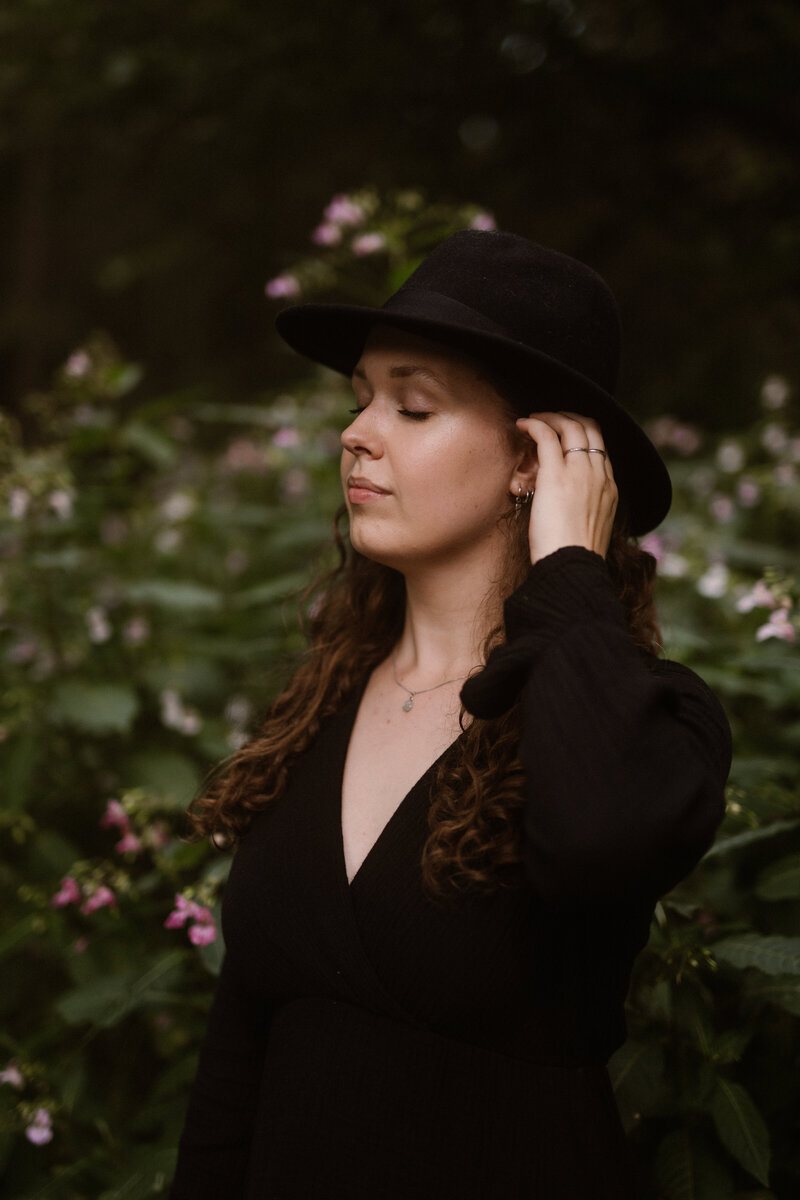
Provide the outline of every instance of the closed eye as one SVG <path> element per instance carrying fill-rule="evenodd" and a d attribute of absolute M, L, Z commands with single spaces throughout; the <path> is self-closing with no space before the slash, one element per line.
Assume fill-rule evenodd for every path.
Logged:
<path fill-rule="evenodd" d="M 407 410 L 402 408 L 397 410 L 399 414 L 410 419 L 420 421 L 426 420 L 429 416 L 431 414 L 425 411 Z"/>

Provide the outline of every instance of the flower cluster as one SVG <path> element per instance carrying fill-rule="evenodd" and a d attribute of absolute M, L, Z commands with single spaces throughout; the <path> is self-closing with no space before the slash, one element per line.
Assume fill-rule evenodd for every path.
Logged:
<path fill-rule="evenodd" d="M 41 1146 L 50 1142 L 53 1137 L 52 1118 L 50 1110 L 43 1105 L 22 1101 L 19 1106 L 26 1138 L 34 1145 Z M 18 1091 L 22 1091 L 26 1085 L 25 1075 L 17 1062 L 12 1058 L 0 1072 L 0 1083 L 12 1087 Z"/>
<path fill-rule="evenodd" d="M 176 893 L 173 909 L 164 922 L 165 928 L 170 929 L 182 928 L 188 924 L 188 936 L 191 943 L 199 947 L 207 945 L 215 941 L 217 934 L 216 924 L 209 908 L 201 905 L 183 893 Z"/>
<path fill-rule="evenodd" d="M 312 292 L 324 291 L 335 285 L 339 276 L 349 271 L 353 258 L 360 259 L 383 255 L 390 263 L 404 262 L 408 253 L 406 243 L 409 233 L 416 228 L 426 199 L 418 190 L 408 189 L 395 194 L 386 204 L 373 190 L 335 194 L 323 209 L 322 218 L 310 235 L 310 241 L 317 250 L 317 256 L 300 262 L 269 280 L 265 286 L 267 297 L 279 300 L 292 300 Z M 496 229 L 495 217 L 477 205 L 465 205 L 456 210 L 431 207 L 432 227 L 429 249 L 447 233 L 465 228 L 487 231 Z M 425 246 L 418 243 L 417 250 L 426 250 Z"/>
<path fill-rule="evenodd" d="M 88 882 L 81 885 L 72 874 L 62 877 L 59 889 L 52 897 L 50 902 L 53 907 L 60 908 L 74 904 L 80 906 L 80 911 L 85 915 L 90 915 L 102 907 L 114 907 L 117 902 L 114 892 L 107 885 Z"/>
<path fill-rule="evenodd" d="M 791 643 L 796 642 L 800 623 L 800 614 L 795 609 L 789 587 L 782 580 L 762 578 L 750 589 L 738 598 L 736 606 L 738 611 L 745 613 L 760 608 L 770 611 L 767 620 L 756 629 L 755 638 L 759 642 L 775 638 Z"/>

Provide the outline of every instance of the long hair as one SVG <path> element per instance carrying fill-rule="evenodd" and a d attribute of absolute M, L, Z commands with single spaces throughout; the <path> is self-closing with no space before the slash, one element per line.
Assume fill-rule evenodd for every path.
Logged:
<path fill-rule="evenodd" d="M 189 810 L 196 832 L 236 843 L 244 834 L 254 816 L 282 795 L 293 762 L 312 743 L 324 721 L 364 685 L 373 669 L 390 655 L 401 635 L 405 612 L 405 584 L 401 573 L 366 558 L 349 547 L 338 526 L 346 510 L 341 506 L 334 525 L 339 562 L 308 594 L 316 595 L 309 620 L 308 649 L 298 669 L 269 708 L 257 734 L 219 767 Z M 420 868 L 426 888 L 433 894 L 462 889 L 491 890 L 505 883 L 520 858 L 520 823 L 524 778 L 517 752 L 521 716 L 518 700 L 502 717 L 466 721 L 462 710 L 459 752 L 443 755 L 432 785 L 428 835 Z M 657 653 L 660 647 L 653 601 L 655 559 L 626 538 L 623 519 L 618 516 L 607 558 L 610 575 L 634 641 L 648 652 Z M 530 566 L 526 520 L 516 521 L 510 513 L 503 519 L 507 536 L 504 570 L 486 611 L 501 612 L 501 601 L 523 581 Z M 501 618 L 483 641 L 484 658 L 506 638 Z"/>

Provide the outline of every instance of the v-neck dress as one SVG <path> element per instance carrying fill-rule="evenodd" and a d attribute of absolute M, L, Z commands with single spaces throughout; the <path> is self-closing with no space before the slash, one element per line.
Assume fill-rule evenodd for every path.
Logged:
<path fill-rule="evenodd" d="M 634 1181 L 604 1063 L 626 1037 L 623 1008 L 633 959 L 646 941 L 654 900 L 689 871 L 710 842 L 722 812 L 722 792 L 731 756 L 727 723 L 714 697 L 690 670 L 643 655 L 631 642 L 602 558 L 570 548 L 539 562 L 506 606 L 507 640 L 462 695 L 477 717 L 496 715 L 523 693 L 523 731 L 520 750 L 529 792 L 524 820 L 523 863 L 509 887 L 444 902 L 430 897 L 421 884 L 420 863 L 437 764 L 428 769 L 403 800 L 348 885 L 342 843 L 340 785 L 360 696 L 354 694 L 295 763 L 285 793 L 255 818 L 234 859 L 223 908 L 226 955 L 192 1094 L 171 1195 L 174 1200 L 530 1200 L 637 1200 L 643 1193 Z M 458 739 L 441 757 L 459 754 Z"/>

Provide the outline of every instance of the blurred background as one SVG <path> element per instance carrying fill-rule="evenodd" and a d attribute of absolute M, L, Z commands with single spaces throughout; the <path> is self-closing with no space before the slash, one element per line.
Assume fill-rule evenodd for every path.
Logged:
<path fill-rule="evenodd" d="M 129 1200 L 166 1194 L 195 1058 L 222 952 L 218 906 L 231 855 L 188 840 L 183 812 L 211 766 L 244 742 L 303 646 L 296 615 L 314 601 L 303 589 L 328 562 L 329 519 L 338 501 L 335 453 L 347 403 L 342 381 L 293 357 L 271 328 L 280 305 L 301 297 L 380 303 L 439 239 L 462 227 L 509 229 L 582 258 L 607 277 L 619 299 L 626 339 L 620 398 L 644 419 L 669 463 L 677 493 L 671 517 L 644 544 L 658 558 L 665 652 L 694 666 L 718 691 L 732 720 L 737 750 L 721 836 L 691 880 L 662 902 L 629 999 L 630 1039 L 610 1064 L 624 1123 L 658 1200 L 789 1200 L 800 1192 L 800 800 L 797 765 L 800 742 L 800 421 L 800 190 L 799 9 L 793 0 L 519 0 L 327 4 L 130 0 L 123 8 L 89 0 L 0 0 L 0 663 L 0 971 L 0 1171 L 9 1200 Z"/>

